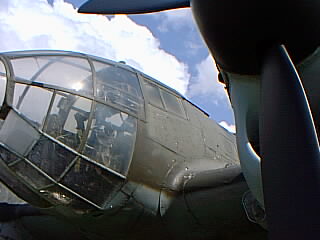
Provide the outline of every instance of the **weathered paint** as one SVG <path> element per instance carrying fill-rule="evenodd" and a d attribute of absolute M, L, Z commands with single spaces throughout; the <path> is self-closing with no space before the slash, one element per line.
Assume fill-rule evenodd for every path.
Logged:
<path fill-rule="evenodd" d="M 247 220 L 241 204 L 241 198 L 248 188 L 241 174 L 235 143 L 235 136 L 224 129 L 212 120 L 202 111 L 174 91 L 170 89 L 140 72 L 136 71 L 141 87 L 144 101 L 144 108 L 141 112 L 134 116 L 137 120 L 137 129 L 133 154 L 129 169 L 125 176 L 121 176 L 121 184 L 112 193 L 112 198 L 101 208 L 93 209 L 75 210 L 63 204 L 54 204 L 50 207 L 44 205 L 42 210 L 45 216 L 30 217 L 26 216 L 11 225 L 1 225 L 8 229 L 19 225 L 33 233 L 32 237 L 41 239 L 43 235 L 53 231 L 52 236 L 57 237 L 62 229 L 72 236 L 75 231 L 77 239 L 149 239 L 151 234 L 154 239 L 210 239 L 214 237 L 228 239 L 232 239 L 236 236 L 245 236 L 244 232 L 256 233 L 264 236 L 265 232 Z M 170 111 L 164 103 L 162 107 L 156 107 L 151 102 L 144 86 L 144 81 L 149 81 L 162 91 L 174 97 L 183 109 L 180 114 Z M 1 162 L 3 166 L 0 177 L 9 184 L 13 191 L 17 190 L 23 198 L 37 206 L 39 202 L 39 196 L 31 190 L 21 190 L 22 183 L 5 164 Z M 61 226 L 60 230 L 56 228 L 45 229 L 38 221 Z M 136 70 L 120 64 L 119 68 L 128 68 L 132 71 Z M 22 239 L 24 236 L 15 236 L 14 239 Z M 62 53 L 68 55 L 73 53 Z"/>

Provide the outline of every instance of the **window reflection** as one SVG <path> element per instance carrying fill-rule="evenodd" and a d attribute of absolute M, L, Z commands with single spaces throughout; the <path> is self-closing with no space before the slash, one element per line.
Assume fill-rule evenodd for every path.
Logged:
<path fill-rule="evenodd" d="M 142 102 L 142 96 L 141 91 L 138 80 L 136 74 L 125 69 L 98 62 L 94 62 L 94 66 L 96 70 L 97 91 L 96 94 L 97 98 L 101 100 L 106 102 L 110 102 L 113 104 L 119 105 L 126 110 L 131 112 L 137 114 L 141 108 Z"/>
<path fill-rule="evenodd" d="M 20 84 L 16 84 L 15 87 L 14 93 L 13 106 L 17 109 L 37 126 L 41 127 L 47 114 L 52 95 L 52 92 L 48 91 L 45 89 L 28 85 Z"/>
<path fill-rule="evenodd" d="M 40 136 L 39 132 L 27 122 L 23 119 L 22 119 L 20 115 L 14 111 L 11 110 L 6 118 L 0 131 L 0 142 L 24 157 L 28 153 L 35 142 L 37 142 Z"/>
<path fill-rule="evenodd" d="M 59 86 L 85 94 L 93 96 L 93 92 L 92 75 L 90 66 L 87 60 L 82 58 L 77 57 L 63 56 L 36 56 L 32 57 L 29 57 L 14 59 L 11 61 L 15 73 L 16 81 L 22 81 L 37 82 L 44 83 L 52 85 Z"/>
<path fill-rule="evenodd" d="M 127 171 L 130 159 L 132 158 L 133 147 L 136 131 L 136 125 L 137 123 L 135 118 L 125 113 L 102 104 L 98 103 L 95 108 L 94 117 L 86 145 L 85 144 L 84 154 L 92 159 L 105 166 L 123 174 Z"/>
<path fill-rule="evenodd" d="M 40 68 L 40 66 L 37 60 L 39 58 L 35 57 L 26 57 L 28 58 L 23 58 L 15 59 L 11 60 L 12 65 L 14 70 L 15 76 L 16 78 L 25 80 L 32 81 L 33 78 L 39 70 Z"/>
<path fill-rule="evenodd" d="M 53 186 L 45 189 L 40 190 L 40 194 L 55 204 L 59 205 L 63 205 L 67 206 L 81 214 L 89 211 L 93 208 L 89 204 L 80 199 L 69 192 L 65 190 L 59 186 Z"/>

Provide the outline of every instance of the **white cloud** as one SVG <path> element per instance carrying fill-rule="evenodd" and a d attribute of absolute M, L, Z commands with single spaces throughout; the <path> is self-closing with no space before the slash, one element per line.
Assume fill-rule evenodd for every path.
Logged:
<path fill-rule="evenodd" d="M 53 6 L 48 4 L 47 0 L 2 0 L 0 6 L 0 51 L 4 51 L 34 49 L 54 49 L 78 51 L 111 59 L 117 61 L 122 60 L 170 86 L 183 94 L 187 93 L 186 92 L 190 76 L 188 72 L 187 65 L 178 61 L 175 57 L 167 53 L 159 47 L 159 42 L 146 27 L 140 26 L 135 23 L 123 14 L 110 19 L 103 16 L 78 14 L 72 5 L 67 3 L 62 0 L 55 0 Z"/>
<path fill-rule="evenodd" d="M 190 8 L 181 8 L 183 9 L 178 9 L 166 11 L 151 15 L 158 19 L 160 23 L 158 29 L 163 32 L 165 32 L 169 31 L 169 27 L 170 28 L 175 31 L 180 30 L 185 27 L 192 28 L 195 26 L 192 13 Z"/>
<path fill-rule="evenodd" d="M 196 55 L 198 53 L 199 49 L 203 48 L 203 43 L 201 42 L 194 41 L 192 40 L 188 40 L 190 41 L 185 41 L 184 44 L 185 48 L 189 50 L 190 54 Z"/>
<path fill-rule="evenodd" d="M 215 104 L 227 104 L 229 107 L 229 101 L 223 84 L 218 81 L 218 72 L 215 65 L 214 61 L 210 55 L 208 57 L 196 66 L 197 74 L 194 78 L 192 83 L 190 83 L 189 88 L 187 95 L 189 98 L 200 96 L 206 96 Z"/>
<path fill-rule="evenodd" d="M 236 132 L 236 128 L 234 124 L 233 126 L 231 123 L 231 125 L 224 121 L 219 122 L 220 125 L 230 132 L 234 133 Z"/>

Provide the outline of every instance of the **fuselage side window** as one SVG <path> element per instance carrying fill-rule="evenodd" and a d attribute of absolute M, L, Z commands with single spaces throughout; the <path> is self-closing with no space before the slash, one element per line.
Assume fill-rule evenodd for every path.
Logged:
<path fill-rule="evenodd" d="M 160 92 L 158 87 L 146 81 L 145 82 L 145 87 L 149 100 L 149 101 L 151 104 L 161 108 L 164 109 L 164 105 L 161 98 Z"/>
<path fill-rule="evenodd" d="M 184 118 L 187 118 L 182 103 L 181 99 L 168 91 L 162 88 L 157 86 L 156 84 L 150 83 L 150 81 L 146 79 L 145 78 L 144 84 L 146 93 L 148 97 L 149 101 L 149 103 L 155 106 L 167 111 L 171 113 L 173 113 Z"/>
<path fill-rule="evenodd" d="M 161 92 L 165 105 L 167 111 L 174 113 L 185 118 L 186 118 L 186 116 L 180 99 L 169 93 L 164 90 L 161 89 Z"/>

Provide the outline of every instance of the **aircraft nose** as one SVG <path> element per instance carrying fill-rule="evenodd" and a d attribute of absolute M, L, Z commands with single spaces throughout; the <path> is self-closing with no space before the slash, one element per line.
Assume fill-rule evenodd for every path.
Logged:
<path fill-rule="evenodd" d="M 130 83 L 126 84 L 120 80 L 134 78 L 135 74 L 107 63 L 75 54 L 61 52 L 47 53 L 21 52 L 10 54 L 0 67 L 0 85 L 7 85 L 0 93 L 0 98 L 4 103 L 0 111 L 3 123 L 0 127 L 0 179 L 6 183 L 16 194 L 27 201 L 31 202 L 30 195 L 35 195 L 32 200 L 32 204 L 41 207 L 48 204 L 66 206 L 77 211 L 86 211 L 92 209 L 105 209 L 124 183 L 132 157 L 137 128 L 137 115 L 141 108 L 141 103 L 137 94 L 138 83 Z M 115 81 L 111 83 L 111 75 Z"/>

